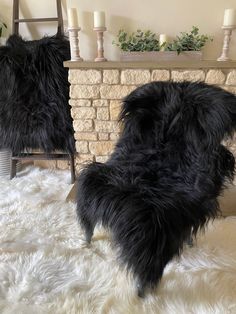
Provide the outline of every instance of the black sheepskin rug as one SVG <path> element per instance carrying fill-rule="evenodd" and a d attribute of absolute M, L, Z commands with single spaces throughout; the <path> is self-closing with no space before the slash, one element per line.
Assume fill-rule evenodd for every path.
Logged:
<path fill-rule="evenodd" d="M 68 71 L 63 66 L 63 61 L 70 59 L 70 51 L 69 42 L 66 38 L 58 36 L 50 37 L 45 37 L 39 40 L 29 41 L 24 40 L 19 36 L 13 35 L 9 37 L 5 47 L 0 47 L 0 148 L 10 148 L 14 153 L 18 153 L 27 148 L 40 149 L 46 152 L 51 152 L 55 150 L 59 150 L 70 153 L 75 152 L 75 147 L 73 134 L 72 119 L 70 113 L 70 107 L 68 103 L 69 97 Z"/>
<path fill-rule="evenodd" d="M 123 132 L 109 160 L 104 164 L 95 162 L 89 165 L 83 170 L 78 179 L 78 199 L 77 212 L 80 223 L 86 234 L 87 241 L 90 242 L 95 225 L 99 223 L 110 230 L 114 243 L 118 247 L 121 260 L 134 275 L 137 281 L 138 294 L 142 297 L 148 288 L 154 288 L 162 276 L 164 268 L 170 260 L 181 252 L 183 245 L 191 235 L 196 235 L 197 231 L 205 226 L 209 219 L 217 216 L 220 212 L 217 198 L 221 193 L 226 184 L 233 179 L 235 162 L 234 157 L 221 143 L 224 138 L 232 135 L 236 128 L 236 96 L 219 88 L 202 83 L 195 83 L 153 82 L 137 89 L 127 96 L 124 101 L 121 116 L 123 124 Z"/>

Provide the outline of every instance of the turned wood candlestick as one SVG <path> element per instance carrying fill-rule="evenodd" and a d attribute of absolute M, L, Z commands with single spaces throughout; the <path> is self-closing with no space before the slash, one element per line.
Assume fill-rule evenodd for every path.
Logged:
<path fill-rule="evenodd" d="M 97 62 L 107 61 L 107 60 L 104 56 L 103 39 L 103 34 L 105 30 L 106 32 L 106 27 L 94 27 L 94 31 L 98 32 L 97 33 L 97 56 L 94 61 Z"/>
<path fill-rule="evenodd" d="M 231 36 L 233 29 L 235 29 L 236 27 L 236 25 L 232 25 L 234 26 L 222 26 L 222 28 L 224 31 L 224 38 L 222 52 L 221 56 L 216 60 L 219 61 L 230 61 L 230 59 L 228 55 L 229 53 L 229 48 Z"/>
<path fill-rule="evenodd" d="M 82 29 L 78 27 L 70 27 L 72 28 L 68 28 L 69 34 L 70 47 L 71 55 L 71 61 L 82 61 L 84 60 L 80 57 L 79 42 L 79 31 Z"/>

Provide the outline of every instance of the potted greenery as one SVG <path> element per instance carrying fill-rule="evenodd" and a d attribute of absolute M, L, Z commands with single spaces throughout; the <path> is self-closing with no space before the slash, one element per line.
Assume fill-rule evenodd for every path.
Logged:
<path fill-rule="evenodd" d="M 4 37 L 2 37 L 4 29 L 7 29 L 7 26 L 4 22 L 0 21 L 0 45 L 1 45 L 5 44 L 5 40 L 6 41 Z"/>
<path fill-rule="evenodd" d="M 121 61 L 170 61 L 177 60 L 181 61 L 190 60 L 202 60 L 202 49 L 209 40 L 212 40 L 212 38 L 206 35 L 200 35 L 197 27 L 193 26 L 190 33 L 185 32 L 181 32 L 181 34 L 175 38 L 172 42 L 160 44 L 156 34 L 152 33 L 150 30 L 146 31 L 138 30 L 135 33 L 129 34 L 123 30 L 120 30 L 118 34 L 118 42 L 112 42 L 116 45 L 121 49 Z"/>
<path fill-rule="evenodd" d="M 159 40 L 157 39 L 157 35 L 149 30 L 146 31 L 138 30 L 129 35 L 125 30 L 121 29 L 118 34 L 118 42 L 113 41 L 113 43 L 121 49 L 121 61 L 140 61 L 149 60 L 156 56 L 156 52 L 160 50 Z"/>

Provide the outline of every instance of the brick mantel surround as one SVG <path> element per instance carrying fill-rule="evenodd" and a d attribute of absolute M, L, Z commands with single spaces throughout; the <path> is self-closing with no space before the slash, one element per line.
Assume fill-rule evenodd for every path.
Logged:
<path fill-rule="evenodd" d="M 116 141 L 119 136 L 119 126 L 117 120 L 120 111 L 121 99 L 137 87 L 143 84 L 153 81 L 165 81 L 169 80 L 178 81 L 186 80 L 195 81 L 203 81 L 220 86 L 236 94 L 236 62 L 221 62 L 211 61 L 189 62 L 163 62 L 159 63 L 149 62 L 86 62 L 66 61 L 64 66 L 69 68 L 70 96 L 70 102 L 75 134 L 77 152 L 79 153 L 76 159 L 76 167 L 79 171 L 87 161 L 98 161 L 102 162 L 106 161 L 113 148 Z M 231 145 L 232 150 L 236 153 L 236 142 L 235 139 Z"/>

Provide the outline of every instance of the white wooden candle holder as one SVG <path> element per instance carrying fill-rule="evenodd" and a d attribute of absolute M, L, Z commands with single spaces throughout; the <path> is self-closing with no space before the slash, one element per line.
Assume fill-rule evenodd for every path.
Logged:
<path fill-rule="evenodd" d="M 222 28 L 224 31 L 224 38 L 222 52 L 221 56 L 216 60 L 218 61 L 230 61 L 230 59 L 228 55 L 229 53 L 229 46 L 232 32 L 236 27 L 236 25 L 231 25 L 233 26 L 222 26 Z"/>
<path fill-rule="evenodd" d="M 74 28 L 68 28 L 69 34 L 70 47 L 71 55 L 71 61 L 82 61 L 84 60 L 80 57 L 79 42 L 79 31 L 82 29 L 78 27 Z"/>
<path fill-rule="evenodd" d="M 94 31 L 98 32 L 97 33 L 97 56 L 94 61 L 97 62 L 107 61 L 107 60 L 104 56 L 103 39 L 103 34 L 105 30 L 106 32 L 106 27 L 94 27 Z"/>

